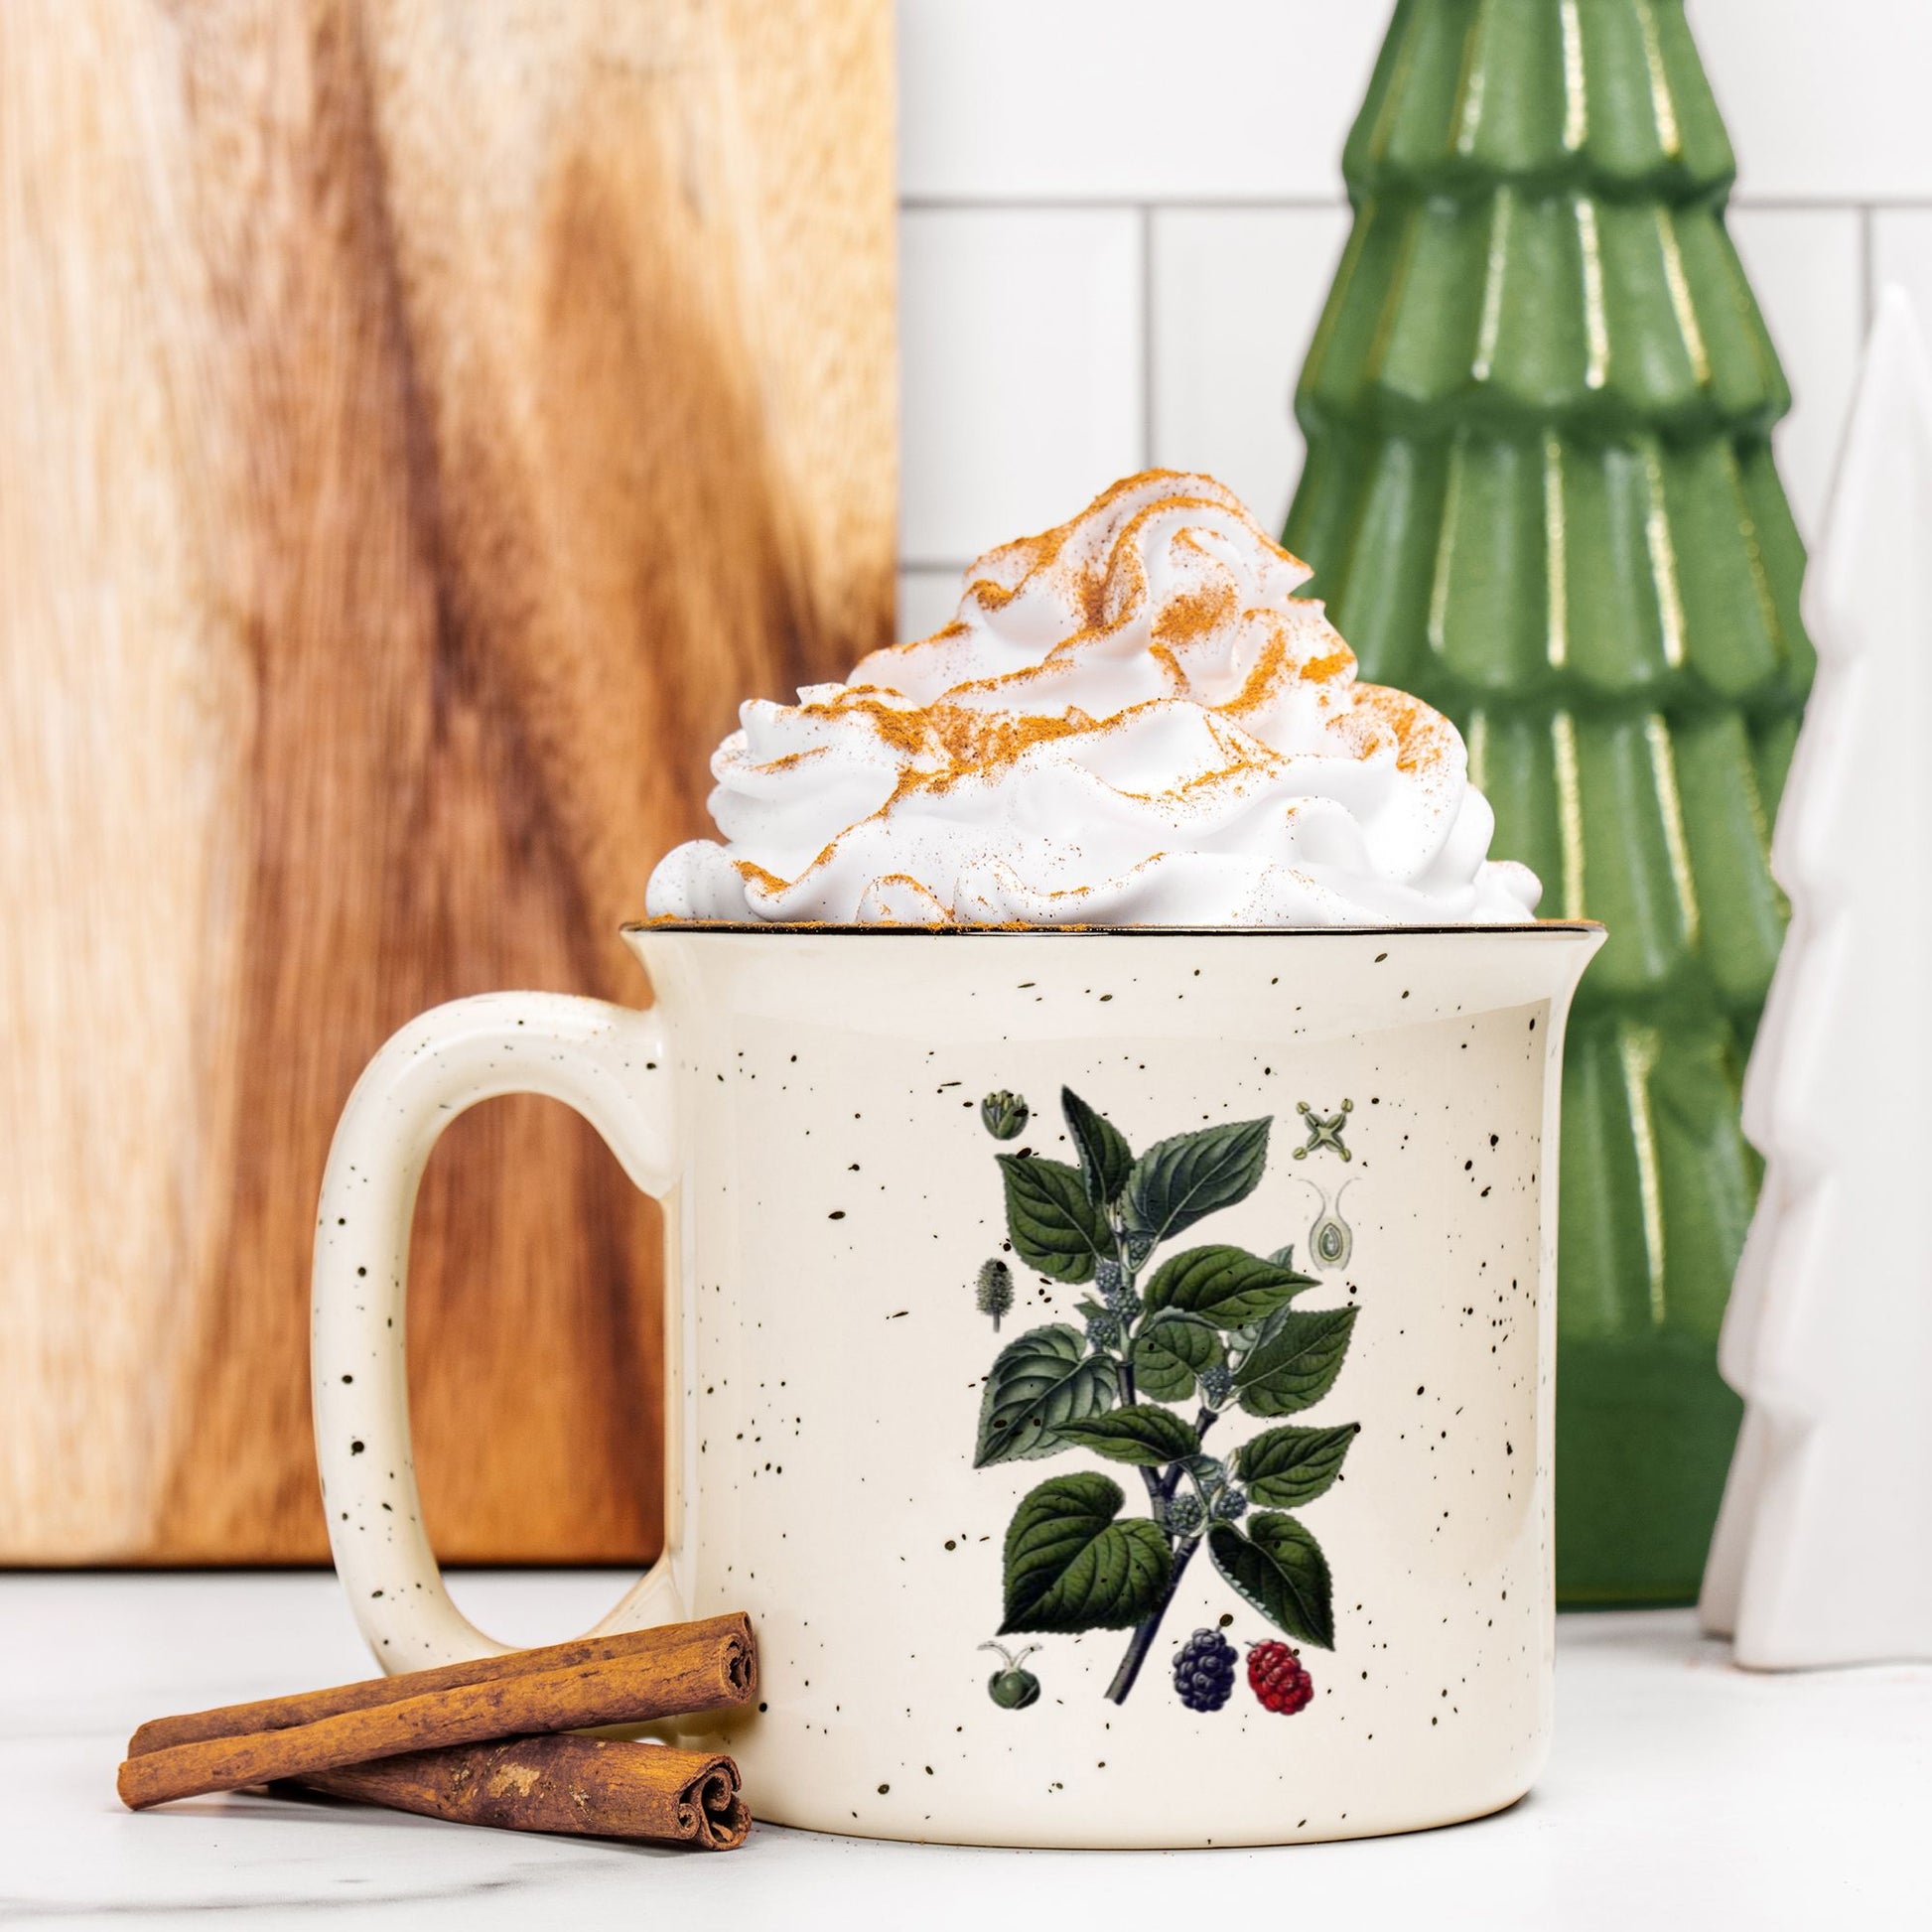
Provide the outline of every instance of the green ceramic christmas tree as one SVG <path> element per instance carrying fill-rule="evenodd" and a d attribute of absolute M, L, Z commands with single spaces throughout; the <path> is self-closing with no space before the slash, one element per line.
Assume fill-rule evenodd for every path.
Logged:
<path fill-rule="evenodd" d="M 1790 396 L 1722 217 L 1734 160 L 1678 0 L 1400 0 L 1343 162 L 1356 222 L 1297 393 L 1310 459 L 1285 533 L 1371 677 L 1417 691 L 1456 718 L 1497 818 L 1496 853 L 1528 862 L 1545 881 L 1544 914 L 1601 918 L 1612 936 L 1583 987 L 1571 1027 L 1564 1094 L 1557 1487 L 1559 1588 L 1570 1601 L 1690 1599 L 1695 1593 L 1738 1414 L 1715 1367 L 1717 1331 L 1758 1179 L 1738 1123 L 1738 1081 L 1781 940 L 1785 909 L 1766 868 L 1767 839 L 1814 662 L 1796 608 L 1804 557 L 1766 441 Z"/>

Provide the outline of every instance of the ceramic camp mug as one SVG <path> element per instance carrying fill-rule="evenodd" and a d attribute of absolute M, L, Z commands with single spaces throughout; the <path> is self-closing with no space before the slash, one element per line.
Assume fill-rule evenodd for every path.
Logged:
<path fill-rule="evenodd" d="M 1553 922 L 1520 928 L 1046 931 L 642 926 L 625 931 L 656 993 L 648 1011 L 528 992 L 456 1001 L 406 1026 L 371 1062 L 342 1118 L 323 1189 L 315 1263 L 314 1400 L 329 1531 L 355 1615 L 383 1667 L 396 1671 L 497 1650 L 449 1601 L 420 1522 L 401 1357 L 409 1217 L 431 1144 L 458 1111 L 492 1094 L 538 1091 L 580 1109 L 666 1215 L 666 1551 L 600 1629 L 746 1608 L 759 1633 L 758 1708 L 685 1721 L 681 1740 L 733 1751 L 761 1820 L 871 1836 L 1024 1846 L 1169 1847 L 1276 1843 L 1400 1831 L 1485 1814 L 1522 1795 L 1547 1752 L 1553 1645 L 1551 1489 L 1557 1071 L 1569 999 L 1601 929 Z"/>

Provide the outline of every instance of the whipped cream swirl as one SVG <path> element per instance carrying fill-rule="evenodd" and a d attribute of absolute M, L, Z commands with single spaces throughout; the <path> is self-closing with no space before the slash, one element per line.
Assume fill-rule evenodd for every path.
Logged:
<path fill-rule="evenodd" d="M 1488 861 L 1493 813 L 1468 780 L 1463 743 L 1449 720 L 1402 692 L 1357 681 L 1354 656 L 1316 603 L 1293 597 L 1312 572 L 1270 539 L 1232 492 L 1206 477 L 1154 472 L 1117 483 L 1068 524 L 988 552 L 970 569 L 956 620 L 928 638 L 872 652 L 843 683 L 804 687 L 795 706 L 753 700 L 714 758 L 710 809 L 726 843 L 695 841 L 670 852 L 650 878 L 646 910 L 656 918 L 859 923 L 1302 925 L 1525 921 L 1541 890 L 1523 866 Z"/>

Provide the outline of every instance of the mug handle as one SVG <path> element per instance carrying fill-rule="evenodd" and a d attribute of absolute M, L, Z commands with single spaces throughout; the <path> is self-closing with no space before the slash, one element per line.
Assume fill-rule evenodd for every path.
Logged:
<path fill-rule="evenodd" d="M 471 997 L 437 1007 L 401 1028 L 372 1058 L 346 1103 L 333 1142 L 322 1190 L 313 1267 L 311 1387 L 319 1466 L 335 1563 L 363 1636 L 385 1671 L 396 1672 L 501 1653 L 508 1648 L 476 1628 L 451 1600 L 424 1530 L 410 1435 L 404 1348 L 404 1315 L 410 1232 L 417 1191 L 430 1152 L 443 1130 L 468 1106 L 499 1094 L 535 1093 L 561 1100 L 592 1122 L 637 1187 L 660 1200 L 674 1185 L 672 1070 L 661 1014 L 557 993 L 511 992 Z M 684 1612 L 670 1561 L 676 1524 L 674 1391 L 679 1384 L 675 1283 L 666 1283 L 665 1552 L 595 1630 L 630 1629 L 679 1618 Z"/>

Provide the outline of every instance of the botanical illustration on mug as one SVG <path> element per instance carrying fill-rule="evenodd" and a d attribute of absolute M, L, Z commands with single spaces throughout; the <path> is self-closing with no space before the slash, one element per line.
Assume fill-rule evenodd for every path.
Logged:
<path fill-rule="evenodd" d="M 1296 1513 L 1333 1486 L 1360 1425 L 1273 1426 L 1210 1452 L 1237 1414 L 1278 1424 L 1319 1403 L 1340 1375 L 1357 1308 L 1294 1308 L 1318 1277 L 1295 1269 L 1292 1246 L 1265 1256 L 1223 1243 L 1169 1249 L 1188 1228 L 1250 1196 L 1264 1175 L 1272 1117 L 1216 1125 L 1161 1140 L 1137 1158 L 1121 1130 L 1068 1088 L 1060 1102 L 1078 1166 L 1021 1151 L 999 1154 L 1010 1247 L 1020 1262 L 1056 1284 L 1092 1289 L 1076 1306 L 1084 1326 L 1055 1321 L 1007 1339 L 984 1382 L 974 1467 L 1081 1451 L 1139 1470 L 1147 1513 L 1127 1513 L 1122 1485 L 1096 1469 L 1052 1475 L 1021 1498 L 1005 1536 L 1003 1636 L 1116 1630 L 1134 1632 L 1105 1696 L 1123 1704 L 1154 1647 L 1184 1574 L 1201 1550 L 1238 1597 L 1298 1643 L 1333 1648 L 1330 1570 L 1319 1544 Z M 1175 1655 L 1174 1686 L 1190 1709 L 1219 1710 L 1232 1692 L 1236 1653 L 1218 1630 L 1197 1630 Z M 1297 1650 L 1275 1640 L 1251 1647 L 1248 1679 L 1266 1709 L 1300 1711 L 1313 1694 Z M 1353 1239 L 1334 1199 L 1312 1181 L 1322 1203 L 1309 1240 L 1311 1264 L 1329 1271 L 1346 1265 Z M 1039 1695 L 1026 1658 L 994 1642 L 1005 1666 L 988 1683 L 996 1704 L 1022 1710 Z M 994 1257 L 978 1271 L 975 1304 L 997 1328 L 1016 1299 L 1011 1265 Z M 997 1141 L 1017 1140 L 1031 1116 L 1024 1098 L 1004 1091 L 986 1096 L 980 1117 Z M 1309 1138 L 1297 1159 L 1324 1150 L 1350 1160 L 1341 1137 L 1352 1103 L 1327 1117 L 1300 1107 Z"/>

